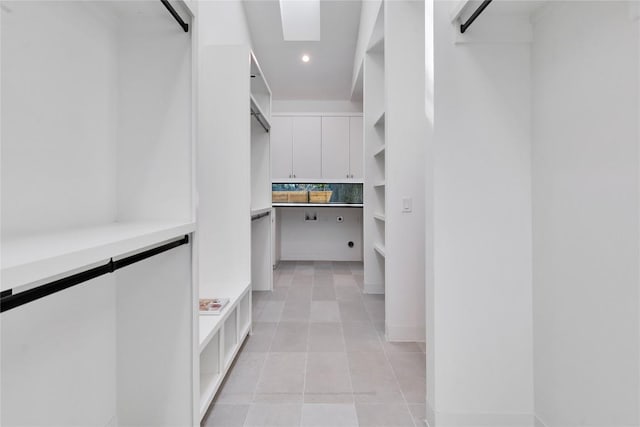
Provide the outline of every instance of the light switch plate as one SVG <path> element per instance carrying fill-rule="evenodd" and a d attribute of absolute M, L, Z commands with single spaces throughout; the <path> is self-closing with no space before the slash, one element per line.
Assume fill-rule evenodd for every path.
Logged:
<path fill-rule="evenodd" d="M 403 198 L 402 201 L 402 212 L 404 213 L 408 213 L 412 212 L 412 198 Z"/>

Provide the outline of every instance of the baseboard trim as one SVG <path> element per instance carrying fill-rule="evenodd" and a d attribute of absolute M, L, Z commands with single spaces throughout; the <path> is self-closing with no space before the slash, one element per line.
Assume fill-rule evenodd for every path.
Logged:
<path fill-rule="evenodd" d="M 383 294 L 385 293 L 384 284 L 382 283 L 378 284 L 372 283 L 364 283 L 363 290 L 364 293 L 369 294 Z"/>
<path fill-rule="evenodd" d="M 386 337 L 388 341 L 393 342 L 424 342 L 426 335 L 425 326 L 398 326 L 386 324 Z"/>
<path fill-rule="evenodd" d="M 536 422 L 537 418 L 531 414 L 463 414 L 441 413 L 435 413 L 427 403 L 427 423 L 428 427 L 536 427 Z"/>

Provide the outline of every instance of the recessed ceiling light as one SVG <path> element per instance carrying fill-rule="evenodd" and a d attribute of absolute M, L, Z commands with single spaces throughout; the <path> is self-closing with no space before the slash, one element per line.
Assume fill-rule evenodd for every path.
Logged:
<path fill-rule="evenodd" d="M 310 59 L 309 55 L 305 54 L 301 58 L 303 62 L 307 63 L 311 60 Z"/>

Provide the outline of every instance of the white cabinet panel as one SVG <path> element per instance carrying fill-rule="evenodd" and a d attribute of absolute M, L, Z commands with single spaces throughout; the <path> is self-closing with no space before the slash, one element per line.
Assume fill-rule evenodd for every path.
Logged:
<path fill-rule="evenodd" d="M 288 180 L 292 176 L 293 130 L 292 117 L 272 117 L 271 120 L 271 157 L 272 181 Z"/>
<path fill-rule="evenodd" d="M 350 178 L 349 163 L 349 117 L 322 117 L 322 178 L 329 179 L 343 179 Z"/>
<path fill-rule="evenodd" d="M 364 160 L 363 147 L 363 117 L 350 117 L 350 127 L 349 131 L 350 135 L 350 145 L 349 143 L 350 150 L 349 154 L 350 166 L 350 172 L 352 179 L 363 179 L 363 164 Z"/>
<path fill-rule="evenodd" d="M 293 174 L 295 179 L 308 178 L 316 178 L 321 177 L 321 117 L 293 117 Z"/>

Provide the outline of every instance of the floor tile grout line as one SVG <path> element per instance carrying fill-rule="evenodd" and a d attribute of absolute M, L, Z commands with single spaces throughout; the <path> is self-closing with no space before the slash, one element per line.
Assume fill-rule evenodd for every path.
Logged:
<path fill-rule="evenodd" d="M 259 377 L 253 392 L 250 405 L 257 404 L 256 399 L 258 388 L 263 377 L 265 367 L 271 353 L 271 349 L 280 324 L 280 320 L 282 316 L 281 312 L 279 319 L 276 323 L 275 330 L 265 354 L 265 359 L 261 368 L 260 371 Z M 291 284 L 287 289 L 286 293 L 285 300 L 289 293 Z"/>
<path fill-rule="evenodd" d="M 395 369 L 389 358 L 388 351 L 383 347 L 383 353 L 390 367 L 396 381 L 399 390 L 402 396 L 404 404 L 414 426 L 415 427 L 420 427 L 416 425 L 416 421 L 410 409 L 408 401 L 407 401 L 405 393 L 401 385 L 399 380 Z"/>

